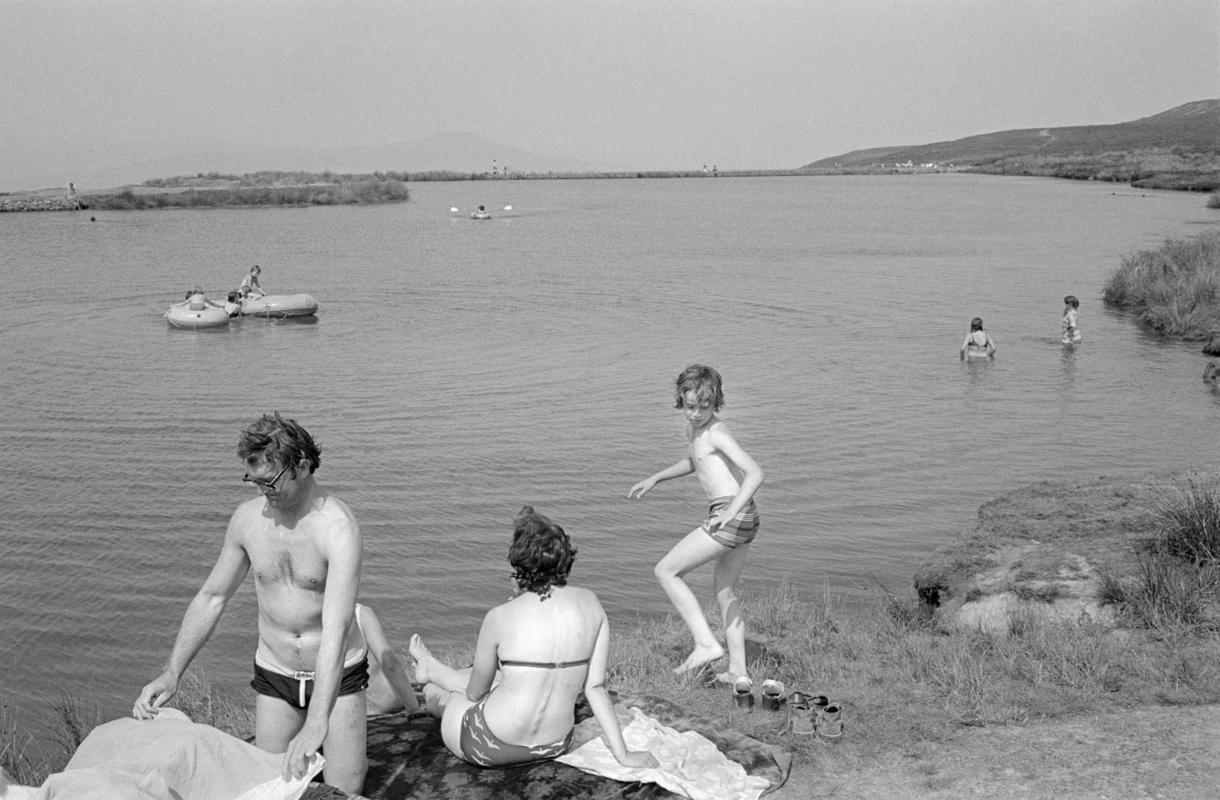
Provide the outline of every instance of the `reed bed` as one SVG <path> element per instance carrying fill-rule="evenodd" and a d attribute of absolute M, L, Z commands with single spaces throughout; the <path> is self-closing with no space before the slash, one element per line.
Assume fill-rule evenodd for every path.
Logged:
<path fill-rule="evenodd" d="M 1123 258 L 1120 267 L 1110 277 L 1103 291 L 1105 303 L 1136 313 L 1146 327 L 1158 333 L 1187 340 L 1204 340 L 1220 328 L 1220 232 L 1210 231 L 1190 239 L 1165 241 L 1158 249 L 1142 250 Z"/>

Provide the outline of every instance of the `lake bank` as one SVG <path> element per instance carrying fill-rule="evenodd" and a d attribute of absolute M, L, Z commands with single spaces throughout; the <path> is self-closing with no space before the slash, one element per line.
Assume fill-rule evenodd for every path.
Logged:
<path fill-rule="evenodd" d="M 658 694 L 698 716 L 789 751 L 795 757 L 787 783 L 771 796 L 784 800 L 818 796 L 863 800 L 1052 796 L 1058 798 L 1193 798 L 1207 796 L 1214 782 L 1211 767 L 1220 749 L 1212 733 L 1220 722 L 1220 646 L 1215 629 L 1169 632 L 1073 621 L 1053 625 L 1032 621 L 1004 632 L 961 629 L 951 633 L 919 616 L 917 597 L 876 597 L 876 608 L 859 613 L 839 606 L 832 596 L 812 602 L 799 598 L 790 585 L 744 597 L 755 686 L 767 677 L 782 681 L 787 689 L 823 693 L 842 706 L 847 731 L 837 746 L 789 730 L 789 709 L 741 711 L 724 688 L 710 688 L 671 672 L 689 646 L 689 635 L 674 617 L 641 625 L 616 624 L 610 671 L 613 688 L 623 694 Z M 1042 482 L 1020 488 L 981 505 L 979 526 L 941 544 L 944 555 L 982 567 L 960 571 L 976 575 L 989 568 L 978 555 L 993 554 L 1015 541 L 1060 547 L 1059 556 L 1025 560 L 1021 579 L 1029 583 L 1060 578 L 1062 555 L 1082 551 L 1128 580 L 1139 578 L 1132 560 L 1142 539 L 1155 537 L 1159 505 L 1183 486 L 1215 474 L 1211 470 L 1100 477 L 1060 486 Z M 194 687 L 188 709 L 200 721 L 248 736 L 247 697 L 211 694 L 207 685 Z M 443 655 L 459 658 L 470 654 L 460 649 Z"/>

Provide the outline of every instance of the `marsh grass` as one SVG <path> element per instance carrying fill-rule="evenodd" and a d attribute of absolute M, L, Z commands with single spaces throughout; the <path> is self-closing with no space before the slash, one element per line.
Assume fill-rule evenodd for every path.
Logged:
<path fill-rule="evenodd" d="M 1214 480 L 1203 480 L 1191 477 L 1186 487 L 1167 494 L 1157 506 L 1156 515 L 1158 531 L 1157 550 L 1167 555 L 1185 559 L 1197 564 L 1215 563 L 1220 559 L 1220 488 Z"/>
<path fill-rule="evenodd" d="M 1103 291 L 1103 299 L 1107 304 L 1130 310 L 1138 314 L 1142 323 L 1155 332 L 1189 340 L 1203 340 L 1220 327 L 1220 232 L 1209 231 L 1189 240 L 1166 240 L 1158 249 L 1139 251 L 1123 258 L 1119 268 L 1111 275 Z"/>

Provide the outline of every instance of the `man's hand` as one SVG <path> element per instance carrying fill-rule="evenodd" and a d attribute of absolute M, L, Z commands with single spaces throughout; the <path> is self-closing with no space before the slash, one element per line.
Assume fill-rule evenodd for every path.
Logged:
<path fill-rule="evenodd" d="M 282 769 L 282 778 L 286 781 L 302 777 L 306 772 L 307 765 L 311 762 L 326 738 L 328 730 L 328 722 L 324 720 L 320 722 L 314 722 L 307 720 L 303 728 L 289 743 L 285 753 Z"/>
<path fill-rule="evenodd" d="M 168 672 L 164 672 L 144 687 L 133 706 L 133 716 L 138 719 L 151 719 L 155 717 L 160 707 L 173 697 L 178 688 L 178 682 L 175 676 Z"/>

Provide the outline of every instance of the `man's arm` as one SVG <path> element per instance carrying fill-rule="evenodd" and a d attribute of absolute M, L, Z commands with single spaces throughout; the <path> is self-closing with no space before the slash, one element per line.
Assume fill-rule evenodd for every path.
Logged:
<path fill-rule="evenodd" d="M 213 632 L 229 600 L 248 573 L 250 562 L 239 536 L 238 511 L 230 521 L 220 554 L 211 572 L 186 611 L 170 655 L 161 674 L 143 688 L 133 707 L 133 716 L 142 719 L 151 718 L 176 692 L 182 675 Z"/>
<path fill-rule="evenodd" d="M 304 725 L 299 733 L 291 740 L 285 753 L 283 776 L 286 780 L 303 776 L 308 763 L 318 751 L 326 737 L 329 727 L 329 719 L 335 703 L 341 681 L 347 636 L 352 620 L 357 596 L 362 556 L 362 546 L 359 528 L 347 509 L 341 517 L 330 523 L 331 529 L 322 534 L 323 557 L 327 559 L 327 574 L 322 606 L 322 626 L 315 668 L 315 681 Z"/>

